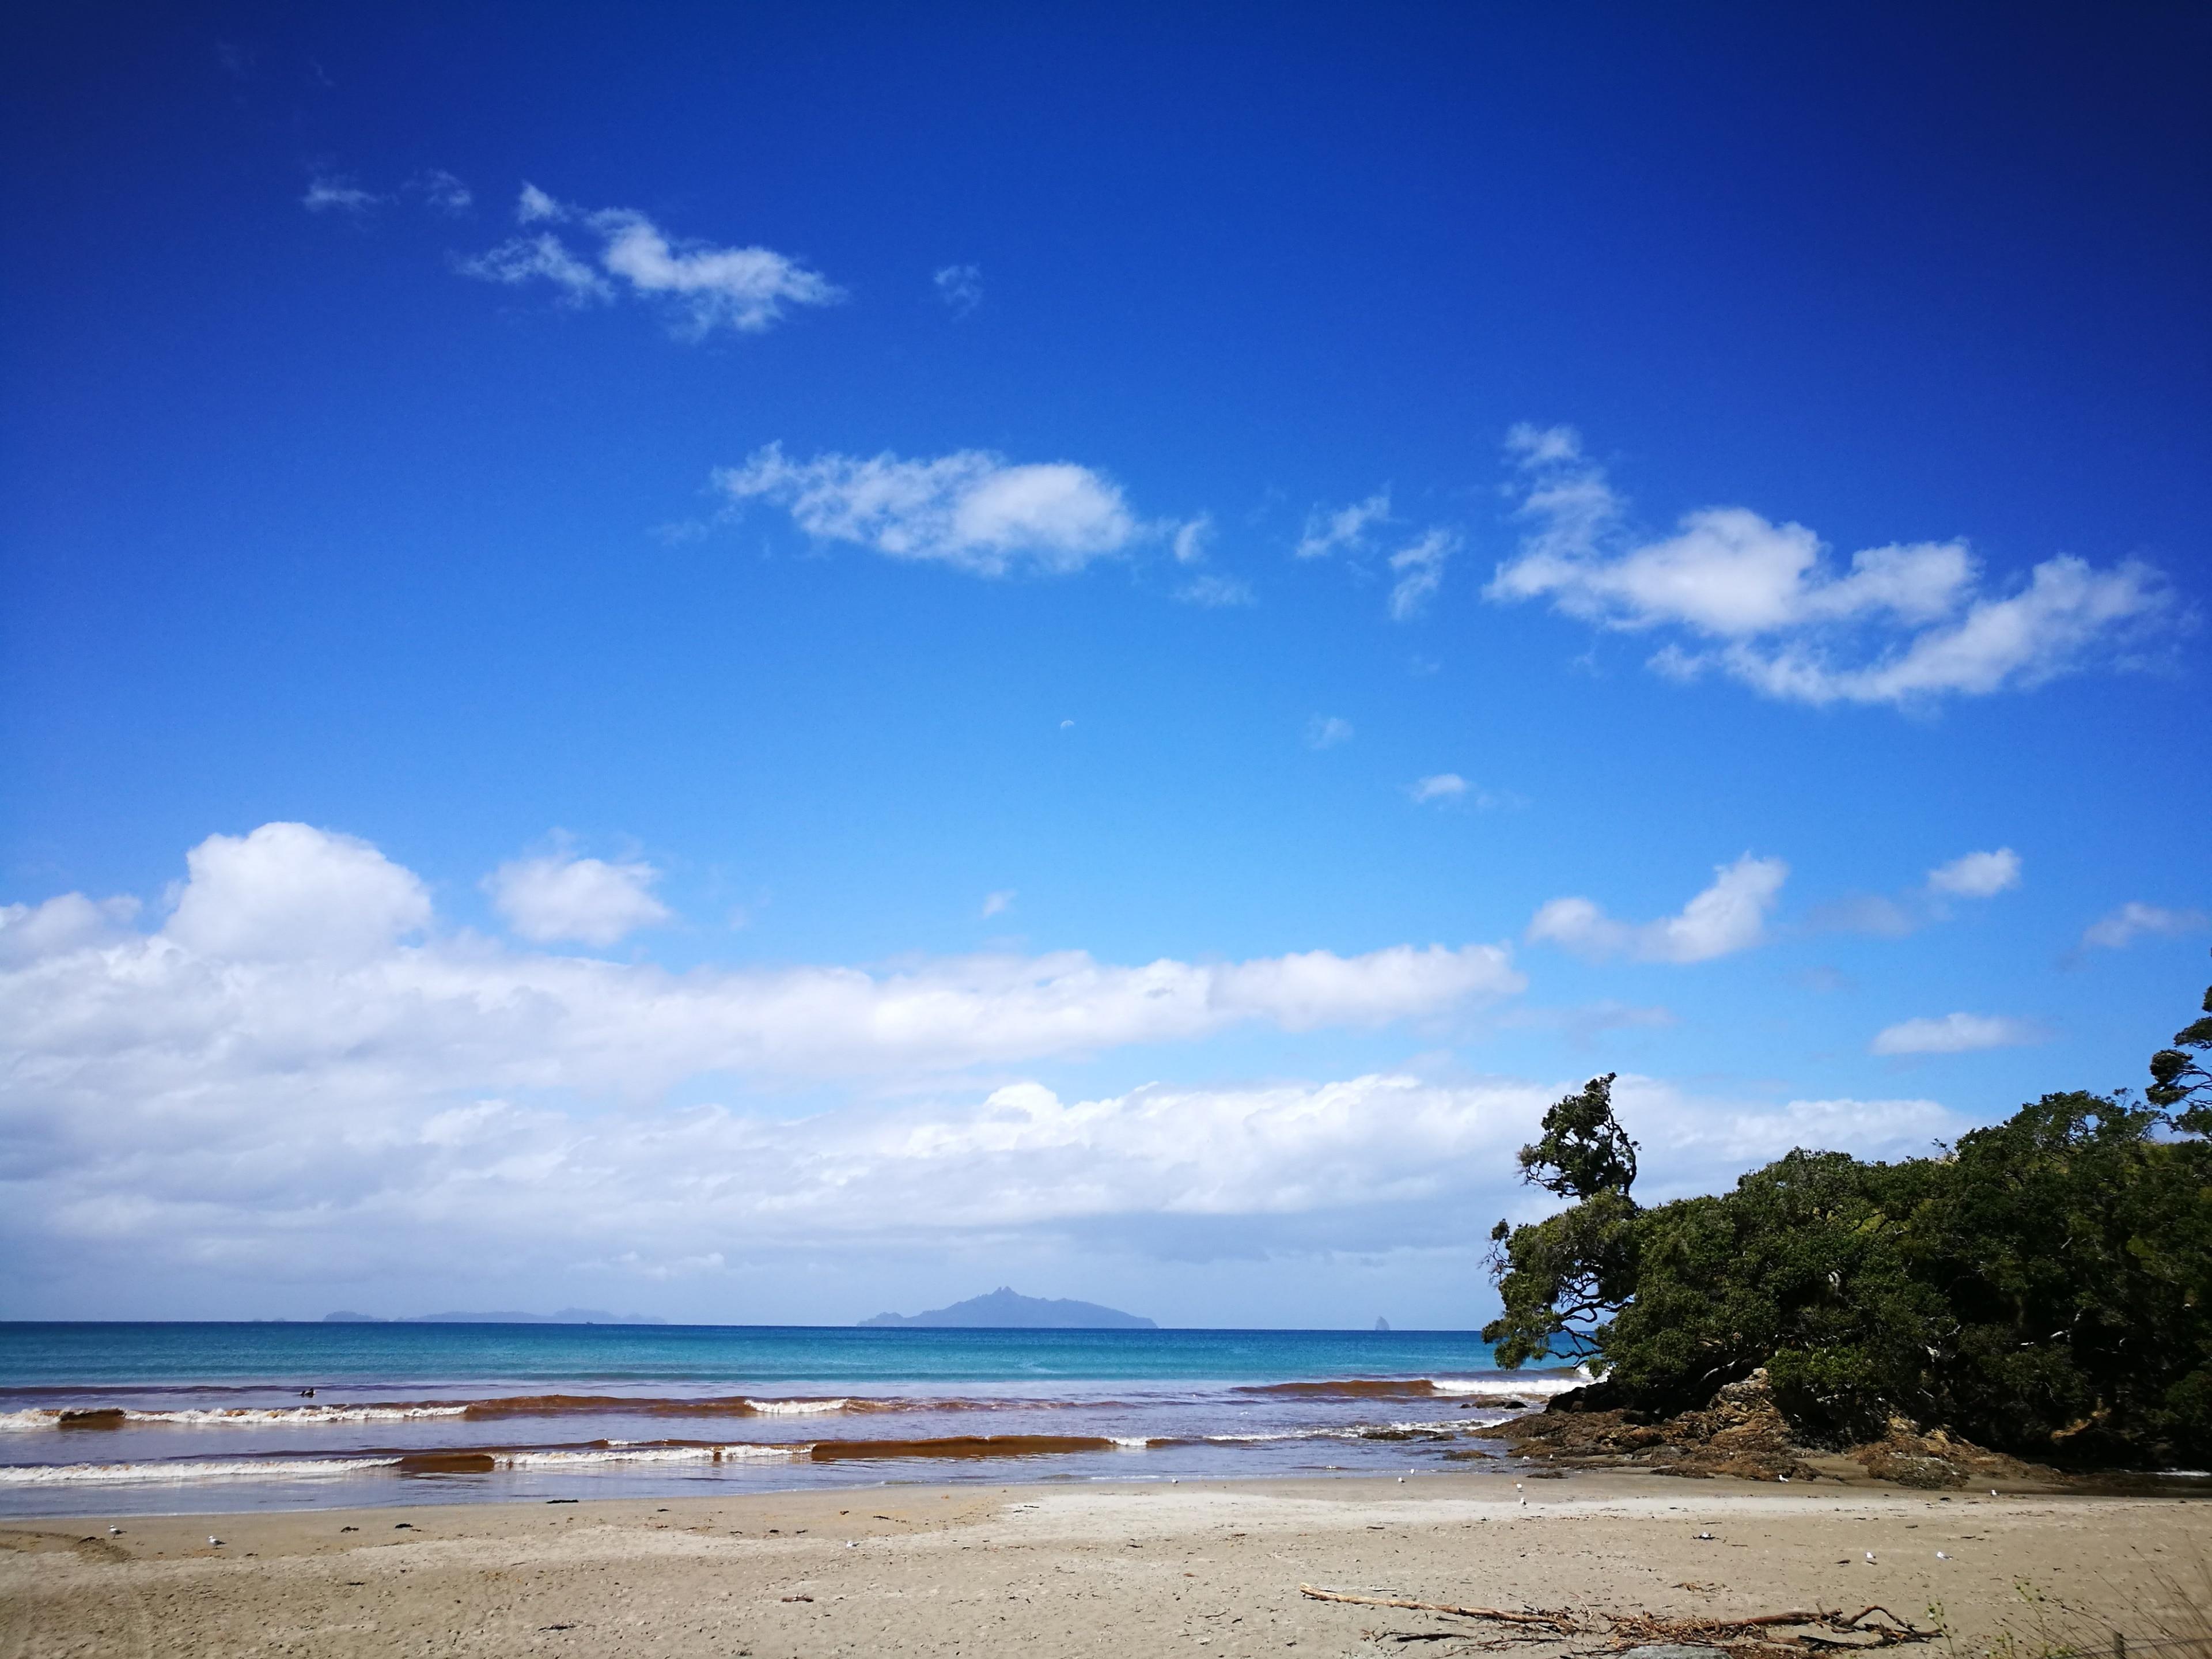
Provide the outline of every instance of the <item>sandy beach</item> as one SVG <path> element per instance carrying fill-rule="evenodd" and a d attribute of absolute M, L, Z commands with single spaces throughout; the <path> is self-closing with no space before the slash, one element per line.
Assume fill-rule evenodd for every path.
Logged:
<path fill-rule="evenodd" d="M 1734 1616 L 1878 1603 L 1923 1626 L 1941 1620 L 1965 1646 L 2010 1629 L 2033 1644 L 2039 1620 L 2066 1629 L 2154 1640 L 2177 1587 L 2202 1589 L 2212 1545 L 2212 1504 L 2160 1498 L 1925 1493 L 1872 1486 L 1806 1487 L 1603 1473 L 1526 1482 L 1474 1473 L 1395 1480 L 1275 1480 L 1153 1486 L 882 1487 L 723 1499 L 483 1505 L 10 1522 L 0 1533 L 0 1655 L 651 1655 L 798 1659 L 838 1654 L 1449 1654 L 1506 1641 L 1532 1656 L 1611 1650 L 1606 1636 L 1555 1637 L 1424 1612 L 1312 1601 L 1299 1586 L 1495 1607 Z"/>

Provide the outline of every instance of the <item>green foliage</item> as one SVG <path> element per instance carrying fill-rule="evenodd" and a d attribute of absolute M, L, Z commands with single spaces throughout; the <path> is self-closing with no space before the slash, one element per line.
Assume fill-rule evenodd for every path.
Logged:
<path fill-rule="evenodd" d="M 2186 1050 L 2212 1051 L 2212 988 L 2208 988 L 2201 1008 L 2205 1015 L 2175 1034 L 2173 1048 L 2157 1051 L 2148 1063 L 2154 1083 L 2147 1092 L 2151 1105 L 2166 1109 L 2182 1107 L 2175 1121 L 2183 1129 L 2197 1133 L 2212 1133 L 2212 1074 Z"/>
<path fill-rule="evenodd" d="M 1583 1199 L 1610 1191 L 1626 1197 L 1636 1179 L 1638 1146 L 1613 1117 L 1610 1090 L 1617 1073 L 1590 1079 L 1582 1091 L 1562 1098 L 1546 1112 L 1539 1140 L 1519 1150 L 1518 1162 L 1523 1180 L 1561 1196 Z"/>
<path fill-rule="evenodd" d="M 2045 1461 L 2165 1464 L 2212 1461 L 2212 1144 L 2199 1138 L 2211 1113 L 2183 1070 L 2153 1065 L 2165 1094 L 2147 1103 L 2080 1092 L 2045 1095 L 2004 1123 L 1964 1135 L 1954 1152 L 1890 1164 L 1865 1164 L 1842 1153 L 1798 1151 L 1741 1179 L 1731 1192 L 1640 1209 L 1629 1196 L 1634 1149 L 1613 1118 L 1604 1078 L 1547 1113 L 1544 1138 L 1521 1154 L 1526 1179 L 1580 1201 L 1541 1222 L 1496 1232 L 1492 1261 L 1505 1311 L 1483 1332 L 1507 1367 L 1553 1353 L 1598 1358 L 1618 1402 L 1664 1413 L 1701 1406 L 1722 1386 L 1765 1366 L 1782 1410 L 1808 1438 L 1872 1438 L 1898 1417 Z M 2176 1041 L 2212 1048 L 2212 1020 L 2200 1021 Z M 1605 1149 L 1629 1146 L 1625 1164 Z"/>
<path fill-rule="evenodd" d="M 1626 1301 L 1635 1284 L 1634 1224 L 1640 1212 L 1629 1194 L 1637 1173 L 1637 1146 L 1613 1117 L 1609 1094 L 1615 1074 L 1607 1073 L 1554 1103 L 1545 1114 L 1539 1140 L 1519 1150 L 1518 1161 L 1523 1181 L 1579 1202 L 1543 1222 L 1514 1230 L 1503 1219 L 1492 1231 L 1492 1267 L 1504 1297 L 1504 1310 L 1481 1332 L 1509 1369 L 1533 1358 L 1559 1354 L 1583 1358 L 1599 1352 L 1591 1330 Z"/>

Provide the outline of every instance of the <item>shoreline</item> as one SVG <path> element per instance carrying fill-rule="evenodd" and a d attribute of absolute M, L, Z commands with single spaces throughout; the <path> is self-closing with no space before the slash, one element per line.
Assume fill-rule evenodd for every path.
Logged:
<path fill-rule="evenodd" d="M 2183 1590 L 2212 1589 L 2212 1504 L 2187 1498 L 2069 1492 L 1940 1494 L 1878 1484 L 1800 1486 L 1603 1470 L 1516 1480 L 1509 1470 L 1364 1475 L 1077 1484 L 1021 1482 L 856 1486 L 735 1495 L 15 1520 L 0 1522 L 0 1651 L 385 1653 L 433 1638 L 465 1653 L 951 1654 L 1115 1655 L 1202 1646 L 1210 1653 L 1377 1652 L 1360 1632 L 1418 1636 L 1421 1652 L 1453 1653 L 1497 1638 L 1497 1629 L 1433 1613 L 1309 1601 L 1300 1583 L 1456 1603 L 1699 1617 L 1879 1603 L 1923 1626 L 1936 1617 L 1970 1645 L 2039 1619 L 2124 1629 L 2140 1644 Z M 1590 1646 L 1537 1637 L 1532 1645 L 1560 1655 Z"/>

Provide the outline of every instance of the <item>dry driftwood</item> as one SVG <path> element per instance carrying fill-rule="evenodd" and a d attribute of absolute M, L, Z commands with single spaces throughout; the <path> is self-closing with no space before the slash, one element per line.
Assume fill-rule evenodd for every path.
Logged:
<path fill-rule="evenodd" d="M 1577 1626 L 1562 1617 L 1541 1613 L 1520 1613 L 1397 1598 L 1359 1595 L 1322 1589 L 1302 1583 L 1299 1587 L 1302 1595 L 1316 1600 L 1412 1610 L 1425 1611 L 1529 1626 L 1542 1626 L 1565 1634 L 1574 1633 Z"/>
<path fill-rule="evenodd" d="M 1920 1630 L 1876 1603 L 1846 1619 L 1840 1610 L 1795 1610 L 1741 1617 L 1670 1617 L 1650 1614 L 1622 1615 L 1601 1613 L 1596 1615 L 1612 1636 L 1648 1641 L 1714 1641 L 1782 1626 L 1817 1625 L 1840 1631 L 1859 1631 L 1865 1620 L 1879 1613 L 1895 1626 L 1875 1626 L 1866 1632 L 1880 1636 L 1882 1644 L 1927 1641 L 1934 1633 Z M 1300 1594 L 1321 1601 L 1427 1612 L 1548 1629 L 1565 1637 L 1590 1633 L 1596 1626 L 1565 1612 L 1520 1612 L 1332 1590 L 1301 1583 Z"/>

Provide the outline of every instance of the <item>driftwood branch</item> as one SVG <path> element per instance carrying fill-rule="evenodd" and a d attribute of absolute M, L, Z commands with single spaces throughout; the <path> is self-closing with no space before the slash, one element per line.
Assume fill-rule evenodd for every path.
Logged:
<path fill-rule="evenodd" d="M 1430 1612 L 1528 1626 L 1541 1626 L 1565 1634 L 1574 1633 L 1577 1627 L 1571 1622 L 1553 1615 L 1460 1606 L 1407 1599 L 1361 1595 L 1322 1589 L 1303 1583 L 1299 1587 L 1301 1594 L 1313 1600 Z"/>
<path fill-rule="evenodd" d="M 1896 1627 L 1875 1626 L 1863 1632 L 1877 1636 L 1882 1644 L 1929 1641 L 1934 1633 L 1920 1630 L 1876 1603 L 1846 1619 L 1838 1610 L 1799 1609 L 1741 1617 L 1670 1617 L 1651 1614 L 1595 1613 L 1605 1632 L 1617 1639 L 1715 1641 L 1782 1626 L 1821 1626 L 1835 1631 L 1861 1631 L 1863 1621 L 1879 1613 Z M 1586 1635 L 1601 1627 L 1565 1612 L 1520 1612 L 1327 1589 L 1301 1583 L 1301 1595 L 1319 1601 L 1425 1612 L 1546 1629 L 1562 1636 Z"/>

